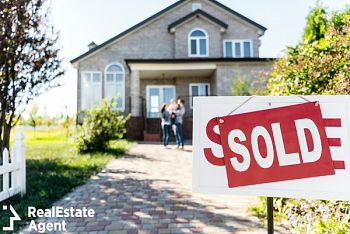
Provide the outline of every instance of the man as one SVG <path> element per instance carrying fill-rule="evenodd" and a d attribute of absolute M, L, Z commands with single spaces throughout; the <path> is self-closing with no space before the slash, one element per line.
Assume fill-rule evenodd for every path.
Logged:
<path fill-rule="evenodd" d="M 175 112 L 176 116 L 175 124 L 176 126 L 176 140 L 178 148 L 180 148 L 184 149 L 183 135 L 182 131 L 183 121 L 183 117 L 185 113 L 185 108 L 184 104 L 185 104 L 183 99 L 179 99 L 177 105 L 178 103 L 178 107 Z"/>

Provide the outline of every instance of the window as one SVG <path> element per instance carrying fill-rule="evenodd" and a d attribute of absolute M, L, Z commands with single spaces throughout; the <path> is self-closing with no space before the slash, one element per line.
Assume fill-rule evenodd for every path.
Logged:
<path fill-rule="evenodd" d="M 175 87 L 173 86 L 147 86 L 147 117 L 152 118 L 159 118 L 160 114 L 160 110 L 163 104 L 167 103 L 169 104 L 171 100 L 176 98 L 176 94 Z"/>
<path fill-rule="evenodd" d="M 102 94 L 102 73 L 100 72 L 84 72 L 82 73 L 81 92 L 81 109 L 84 110 L 89 110 L 93 108 L 94 106 L 98 106 L 101 104 Z"/>
<path fill-rule="evenodd" d="M 114 107 L 118 110 L 122 110 L 123 112 L 125 105 L 125 94 L 124 96 L 125 90 L 125 73 L 123 68 L 124 67 L 119 64 L 114 64 L 107 66 L 106 72 L 105 83 L 105 96 L 107 100 L 111 100 L 113 99 L 116 103 L 116 107 Z"/>
<path fill-rule="evenodd" d="M 189 89 L 190 97 L 190 107 L 192 110 L 193 106 L 193 97 L 198 96 L 209 96 L 210 94 L 210 85 L 206 83 L 201 83 L 197 84 L 190 84 L 190 91 Z"/>
<path fill-rule="evenodd" d="M 204 30 L 200 29 L 195 29 L 191 31 L 189 35 L 189 56 L 192 57 L 207 57 L 208 55 L 208 36 L 206 32 Z"/>
<path fill-rule="evenodd" d="M 243 58 L 241 57 L 247 58 L 252 57 L 253 52 L 252 51 L 252 42 L 249 40 L 225 40 L 224 43 L 224 57 L 229 58 Z"/>

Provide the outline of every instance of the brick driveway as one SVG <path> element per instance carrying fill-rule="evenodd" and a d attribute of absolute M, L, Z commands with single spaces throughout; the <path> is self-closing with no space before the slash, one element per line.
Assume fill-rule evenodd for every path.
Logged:
<path fill-rule="evenodd" d="M 206 196 L 191 193 L 192 154 L 191 147 L 187 146 L 186 151 L 181 151 L 174 149 L 164 149 L 161 145 L 143 144 L 138 144 L 130 150 L 128 154 L 109 163 L 105 170 L 92 179 L 86 185 L 79 187 L 54 205 L 79 208 L 86 207 L 95 209 L 97 216 L 93 218 L 67 219 L 67 230 L 72 233 L 194 233 L 267 233 L 259 224 L 257 220 L 247 213 L 247 207 L 257 200 L 253 197 L 223 196 Z"/>

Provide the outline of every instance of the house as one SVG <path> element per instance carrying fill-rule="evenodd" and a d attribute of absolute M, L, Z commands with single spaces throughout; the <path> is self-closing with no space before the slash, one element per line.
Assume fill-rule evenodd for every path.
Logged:
<path fill-rule="evenodd" d="M 231 95 L 231 85 L 233 80 L 243 76 L 247 79 L 258 79 L 262 72 L 271 72 L 271 59 L 259 57 L 260 37 L 264 35 L 266 28 L 231 9 L 215 0 L 180 0 L 168 7 L 127 30 L 99 45 L 91 43 L 87 52 L 70 61 L 77 70 L 78 82 L 77 102 L 78 114 L 100 104 L 102 99 L 114 98 L 117 102 L 116 109 L 126 114 L 132 113 L 132 118 L 128 125 L 128 138 L 138 140 L 160 140 L 160 132 L 159 111 L 163 103 L 169 103 L 172 98 L 183 98 L 186 103 L 186 116 L 184 126 L 184 138 L 190 138 L 192 134 L 192 96 Z"/>

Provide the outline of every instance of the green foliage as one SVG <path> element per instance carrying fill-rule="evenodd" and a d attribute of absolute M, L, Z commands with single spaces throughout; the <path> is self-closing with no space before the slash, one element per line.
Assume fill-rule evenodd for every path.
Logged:
<path fill-rule="evenodd" d="M 65 129 L 59 128 L 53 129 L 37 130 L 35 135 L 33 130 L 24 131 L 26 148 L 27 168 L 27 194 L 22 198 L 18 197 L 14 197 L 0 204 L 11 204 L 19 214 L 22 219 L 20 222 L 15 222 L 16 231 L 32 219 L 27 217 L 27 210 L 28 206 L 33 206 L 44 209 L 51 207 L 53 203 L 71 191 L 76 187 L 85 183 L 93 175 L 99 171 L 111 160 L 126 152 L 133 145 L 125 140 L 112 141 L 110 145 L 110 152 L 101 152 L 86 154 L 79 154 L 72 141 L 67 141 L 65 134 Z M 0 227 L 8 226 L 9 216 L 1 214 L 0 217 Z"/>
<path fill-rule="evenodd" d="M 336 12 L 332 14 L 325 30 L 324 36 L 320 35 L 323 29 L 312 29 L 320 33 L 311 33 L 312 30 L 306 30 L 305 35 L 315 39 L 312 43 L 308 43 L 308 40 L 302 42 L 296 46 L 286 48 L 286 56 L 276 61 L 272 75 L 269 81 L 268 87 L 272 95 L 287 95 L 291 94 L 298 95 L 323 94 L 348 94 L 350 91 L 350 26 L 350 8 L 342 12 Z M 307 19 L 311 21 L 313 16 L 317 15 L 325 20 L 327 17 L 322 15 L 324 11 L 318 6 Z M 315 21 L 322 21 L 320 18 Z M 307 28 L 316 27 L 313 25 Z"/>
<path fill-rule="evenodd" d="M 103 151 L 108 150 L 109 141 L 113 139 L 121 139 L 126 132 L 126 122 L 129 120 L 130 116 L 126 117 L 122 116 L 118 112 L 114 110 L 114 102 L 109 102 L 103 101 L 101 107 L 95 108 L 92 110 L 84 113 L 84 121 L 82 126 L 79 130 L 79 132 L 76 140 L 78 149 L 80 152 Z"/>
<path fill-rule="evenodd" d="M 232 85 L 231 90 L 233 95 L 238 96 L 249 96 L 251 95 L 250 90 L 250 83 L 245 78 L 241 78 L 239 79 L 235 79 L 232 83 Z"/>
<path fill-rule="evenodd" d="M 296 199 L 278 198 L 274 198 L 274 215 L 276 220 L 279 221 L 285 220 L 284 224 L 290 227 L 289 228 L 293 230 L 293 233 L 312 233 L 316 234 L 327 233 L 345 234 L 350 232 L 350 208 L 348 202 L 317 200 Z M 267 215 L 266 206 L 266 197 L 260 197 L 260 203 L 258 206 L 250 208 L 262 221 L 266 222 Z"/>
<path fill-rule="evenodd" d="M 303 40 L 309 43 L 320 40 L 320 39 L 324 38 L 328 25 L 328 16 L 326 10 L 322 7 L 320 3 L 317 3 L 317 6 L 311 10 L 311 11 L 307 17 L 307 23 L 304 31 Z"/>
<path fill-rule="evenodd" d="M 284 198 L 273 198 L 274 214 L 274 218 L 278 220 L 283 220 L 281 219 L 285 218 L 285 210 L 286 210 L 285 206 L 288 199 Z M 264 224 L 266 225 L 267 217 L 267 201 L 266 197 L 259 197 L 259 205 L 255 206 L 250 208 L 251 211 L 255 213 L 255 215 L 261 219 L 262 220 L 264 220 Z"/>
<path fill-rule="evenodd" d="M 268 79 L 263 76 L 253 82 L 248 81 L 246 78 L 234 79 L 232 83 L 231 90 L 232 95 L 237 96 L 242 96 L 261 95 L 267 95 L 268 91 L 266 87 L 266 80 Z"/>
<path fill-rule="evenodd" d="M 49 22 L 49 16 L 48 1 L 44 0 L 9 0 L 0 2 L 0 88 L 0 148 L 8 148 L 12 129 L 18 121 L 18 116 L 32 99 L 51 88 L 59 85 L 57 79 L 65 73 L 61 66 L 62 60 L 59 55 L 59 49 L 57 45 L 58 36 L 53 27 Z"/>
<path fill-rule="evenodd" d="M 324 9 L 318 4 L 310 13 L 307 19 L 307 24 L 302 42 L 296 46 L 286 48 L 286 56 L 276 61 L 272 75 L 269 81 L 268 87 L 272 95 L 287 95 L 292 94 L 299 95 L 322 94 L 350 94 L 350 7 L 341 12 L 334 12 L 328 15 Z M 318 201 L 306 200 L 287 199 L 278 206 L 279 216 L 284 218 L 286 213 L 293 232 L 302 233 L 350 233 L 350 217 L 349 212 L 350 206 L 349 202 Z"/>
<path fill-rule="evenodd" d="M 350 229 L 350 223 L 349 204 L 346 202 L 333 201 L 313 200 L 308 200 L 304 199 L 300 200 L 290 199 L 284 206 L 285 211 L 288 215 L 288 219 L 290 222 L 291 227 L 301 233 L 305 233 L 308 229 L 313 233 L 349 233 Z"/>

